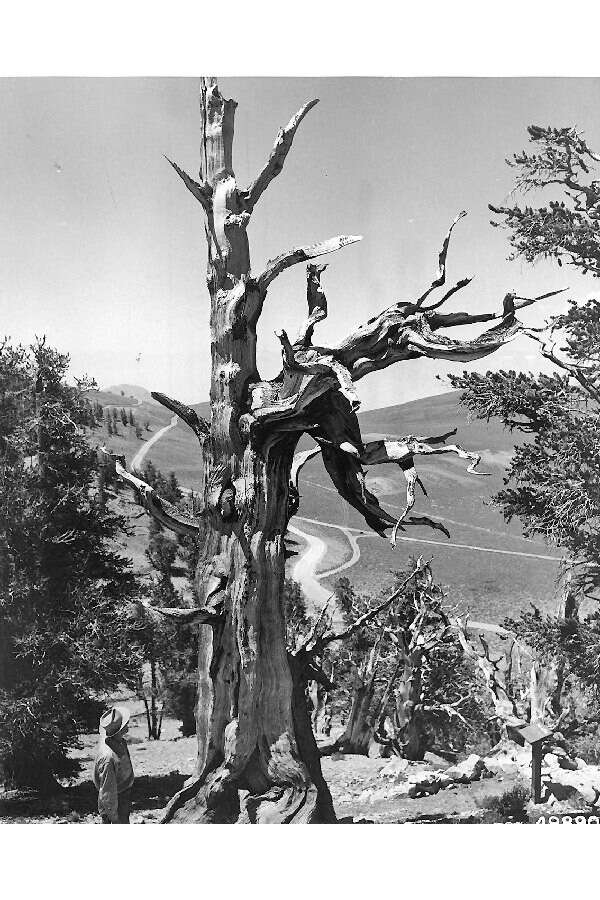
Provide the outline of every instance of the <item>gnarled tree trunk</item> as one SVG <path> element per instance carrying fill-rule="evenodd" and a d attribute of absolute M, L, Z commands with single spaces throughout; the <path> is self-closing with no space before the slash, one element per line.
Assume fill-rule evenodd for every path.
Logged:
<path fill-rule="evenodd" d="M 293 456 L 299 435 L 291 432 L 250 442 L 239 421 L 247 409 L 248 385 L 259 380 L 256 365 L 256 323 L 262 301 L 261 291 L 251 276 L 246 224 L 249 218 L 248 203 L 241 200 L 232 169 L 233 122 L 236 103 L 222 98 L 214 81 L 206 79 L 201 89 L 202 155 L 200 195 L 207 210 L 208 283 L 211 300 L 212 348 L 211 431 L 203 443 L 205 481 L 202 544 L 197 572 L 197 590 L 201 607 L 214 615 L 214 623 L 201 626 L 199 657 L 201 671 L 198 710 L 199 755 L 197 781 L 172 800 L 163 820 L 179 822 L 305 822 L 334 820 L 331 798 L 321 774 L 318 753 L 309 753 L 312 734 L 302 686 L 296 697 L 287 656 L 282 598 L 284 575 L 284 537 L 288 523 L 288 489 Z"/>
<path fill-rule="evenodd" d="M 416 301 L 398 301 L 331 348 L 311 344 L 315 325 L 327 316 L 327 303 L 319 281 L 323 266 L 307 266 L 308 315 L 294 343 L 280 330 L 283 369 L 272 381 L 261 381 L 256 364 L 256 328 L 270 283 L 286 268 L 338 250 L 360 238 L 341 236 L 293 249 L 270 260 L 258 276 L 251 271 L 247 227 L 260 196 L 282 169 L 300 122 L 317 101 L 307 102 L 280 132 L 266 164 L 247 190 L 237 187 L 232 161 L 235 102 L 221 97 L 215 79 L 204 78 L 201 90 L 201 163 L 198 183 L 172 162 L 172 166 L 205 212 L 211 328 L 211 423 L 201 422 L 193 410 L 160 394 L 152 395 L 190 425 L 198 436 L 203 464 L 201 520 L 182 514 L 155 494 L 154 490 L 115 461 L 116 473 L 135 488 L 142 504 L 163 525 L 181 533 L 201 535 L 197 575 L 198 608 L 161 610 L 179 623 L 199 623 L 198 767 L 195 778 L 169 803 L 163 822 L 324 822 L 335 820 L 330 794 L 323 779 L 306 700 L 306 681 L 320 676 L 311 662 L 316 648 L 339 638 L 334 634 L 287 653 L 282 602 L 285 557 L 284 538 L 291 514 L 297 509 L 298 491 L 292 464 L 299 436 L 308 432 L 319 445 L 325 467 L 338 491 L 379 534 L 416 524 L 447 530 L 427 517 L 408 516 L 415 502 L 414 455 L 453 452 L 471 460 L 472 473 L 480 458 L 456 445 L 437 447 L 447 436 L 363 443 L 356 413 L 359 403 L 353 383 L 373 371 L 423 356 L 459 360 L 479 359 L 495 351 L 519 331 L 515 310 L 531 302 L 507 294 L 501 311 L 487 314 L 438 313 L 439 306 L 471 281 L 463 278 L 431 307 L 423 305 L 431 293 L 445 284 L 445 260 L 454 221 L 441 247 L 438 276 Z M 398 463 L 407 480 L 407 508 L 399 520 L 384 511 L 366 485 L 363 466 L 383 462 Z M 495 326 L 469 342 L 436 334 L 445 327 L 498 320 Z"/>
<path fill-rule="evenodd" d="M 335 752 L 368 756 L 375 727 L 381 711 L 381 699 L 377 703 L 375 699 L 377 678 L 383 632 L 381 630 L 375 642 L 354 673 L 350 712 L 342 733 L 334 740 L 320 745 L 321 756 L 330 755 Z"/>

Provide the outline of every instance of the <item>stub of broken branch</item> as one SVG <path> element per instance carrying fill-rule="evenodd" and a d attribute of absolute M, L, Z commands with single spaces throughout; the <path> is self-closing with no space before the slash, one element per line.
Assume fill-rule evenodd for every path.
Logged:
<path fill-rule="evenodd" d="M 298 484 L 300 471 L 309 459 L 321 452 L 320 446 L 315 446 L 306 451 L 300 452 L 295 454 L 293 460 L 290 475 L 290 481 L 288 487 L 288 514 L 290 518 L 299 510 L 300 496 Z"/>
<path fill-rule="evenodd" d="M 221 617 L 213 611 L 204 608 L 182 607 L 162 607 L 151 605 L 148 600 L 145 598 L 134 601 L 130 604 L 135 619 L 145 621 L 149 620 L 159 625 L 165 618 L 180 626 L 192 625 L 215 624 Z"/>
<path fill-rule="evenodd" d="M 195 608 L 151 607 L 166 618 L 171 620 L 178 625 L 194 625 L 211 624 L 217 621 L 220 617 L 211 611 L 200 608 Z"/>
<path fill-rule="evenodd" d="M 187 188 L 192 194 L 201 204 L 208 216 L 211 208 L 212 190 L 208 183 L 200 184 L 193 179 L 182 169 L 174 162 L 165 156 L 165 158 L 179 176 Z"/>
<path fill-rule="evenodd" d="M 194 432 L 198 437 L 202 439 L 210 433 L 210 427 L 207 421 L 198 415 L 194 409 L 182 403 L 159 392 L 152 391 L 151 395 L 156 401 L 180 417 Z"/>

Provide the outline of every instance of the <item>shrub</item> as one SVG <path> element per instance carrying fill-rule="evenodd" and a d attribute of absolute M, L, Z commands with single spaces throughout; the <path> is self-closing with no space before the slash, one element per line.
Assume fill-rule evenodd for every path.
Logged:
<path fill-rule="evenodd" d="M 480 805 L 486 811 L 483 821 L 488 824 L 512 822 L 527 823 L 529 819 L 526 806 L 530 798 L 530 792 L 524 785 L 518 784 L 498 796 L 484 798 Z"/>

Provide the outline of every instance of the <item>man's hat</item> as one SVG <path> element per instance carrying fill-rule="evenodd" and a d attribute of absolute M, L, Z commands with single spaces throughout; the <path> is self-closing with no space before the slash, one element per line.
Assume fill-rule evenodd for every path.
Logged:
<path fill-rule="evenodd" d="M 100 717 L 99 730 L 106 738 L 114 738 L 120 734 L 128 723 L 130 716 L 130 711 L 125 707 L 120 707 L 114 706 Z"/>

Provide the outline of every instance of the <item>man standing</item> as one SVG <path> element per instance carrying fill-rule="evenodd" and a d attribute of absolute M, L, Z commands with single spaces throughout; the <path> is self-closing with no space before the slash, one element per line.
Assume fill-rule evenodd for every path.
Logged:
<path fill-rule="evenodd" d="M 131 805 L 131 791 L 134 780 L 133 768 L 125 739 L 128 729 L 130 714 L 128 708 L 115 706 L 108 710 L 100 719 L 100 736 L 94 770 L 94 782 L 98 790 L 98 809 L 104 824 L 128 824 Z"/>

